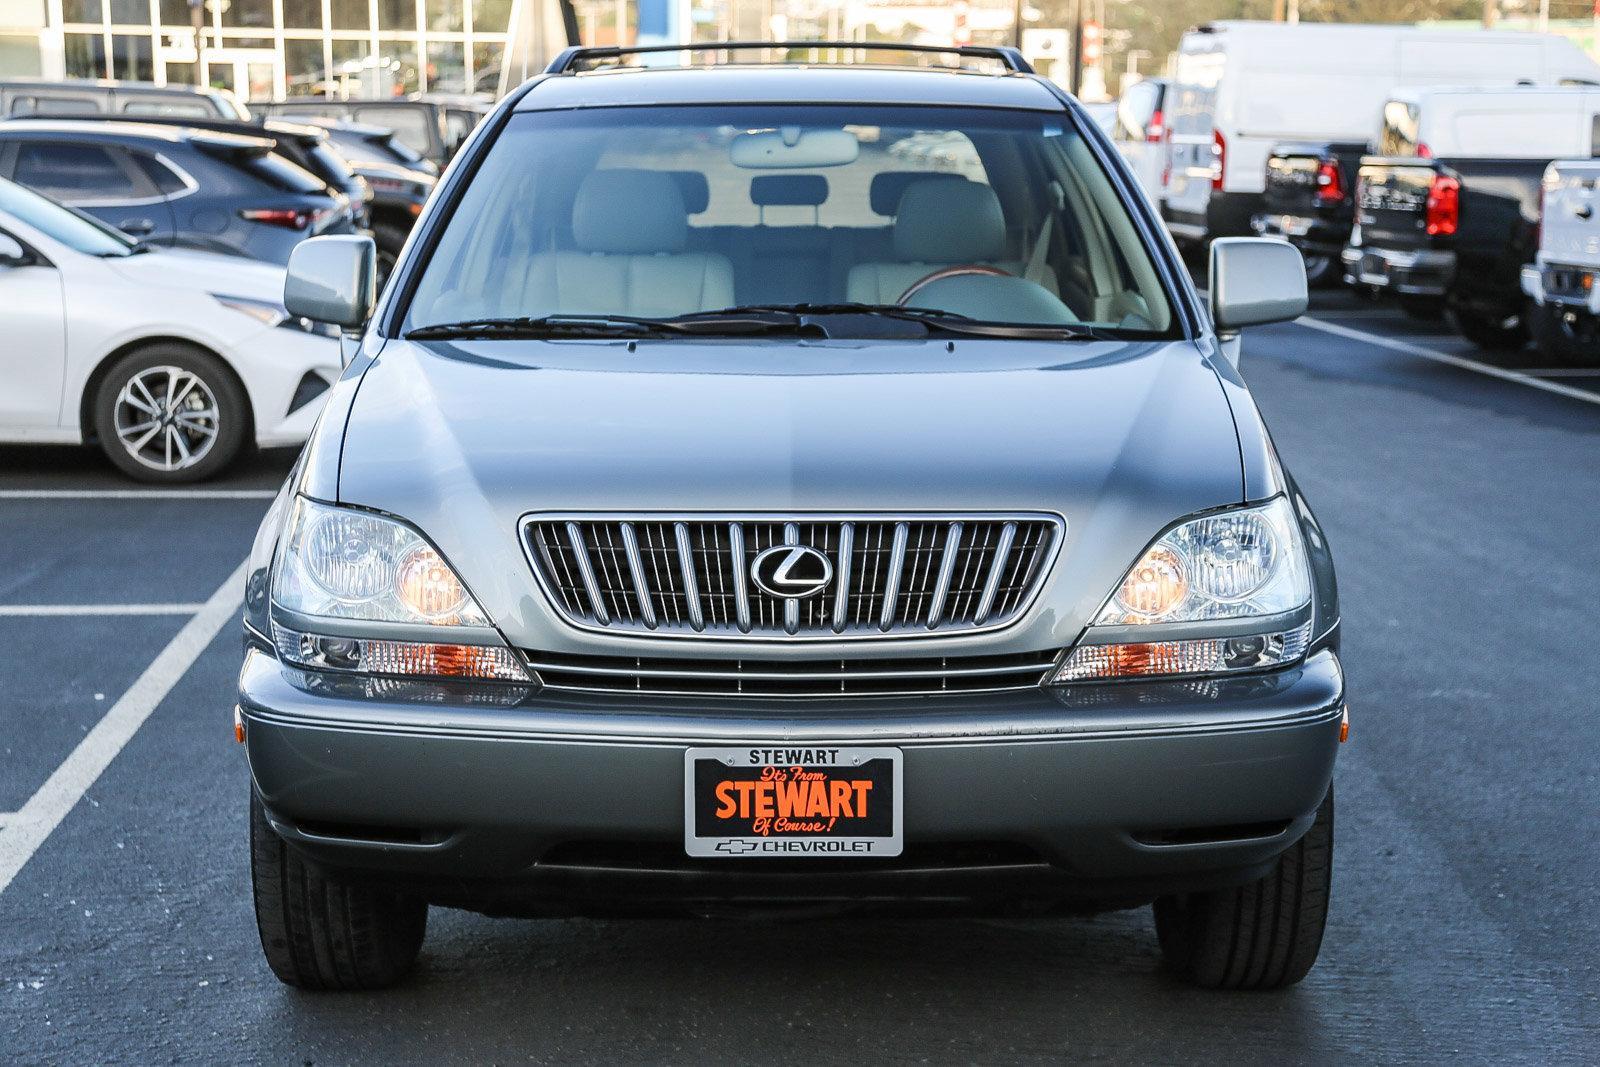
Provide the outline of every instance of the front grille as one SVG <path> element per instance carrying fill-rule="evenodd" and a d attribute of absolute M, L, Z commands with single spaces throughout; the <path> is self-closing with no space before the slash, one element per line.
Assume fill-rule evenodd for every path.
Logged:
<path fill-rule="evenodd" d="M 525 519 L 524 535 L 532 565 L 553 602 L 569 622 L 585 628 L 682 636 L 814 638 L 938 635 L 995 628 L 1017 619 L 1038 591 L 1061 539 L 1062 521 L 1051 516 L 761 517 L 692 515 L 621 518 L 544 515 Z M 758 586 L 751 567 L 764 550 L 786 545 L 811 547 L 827 559 L 833 573 L 821 591 L 802 597 L 776 597 Z"/>
<path fill-rule="evenodd" d="M 1059 656 L 1052 651 L 1005 655 L 879 659 L 683 659 L 577 655 L 530 651 L 526 656 L 547 688 L 626 695 L 785 697 L 892 696 L 987 692 L 1038 687 Z"/>

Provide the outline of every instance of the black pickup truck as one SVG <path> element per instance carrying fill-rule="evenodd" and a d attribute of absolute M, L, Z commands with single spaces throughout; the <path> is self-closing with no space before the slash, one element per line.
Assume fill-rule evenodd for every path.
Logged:
<path fill-rule="evenodd" d="M 1340 256 L 1350 236 L 1354 215 L 1354 193 L 1359 165 L 1369 147 L 1364 143 L 1338 142 L 1285 142 L 1275 146 L 1267 162 L 1263 210 L 1252 218 L 1252 228 L 1260 235 L 1282 237 L 1299 248 L 1305 261 L 1308 283 L 1314 286 L 1337 282 L 1341 269 Z"/>
<path fill-rule="evenodd" d="M 1528 339 L 1520 269 L 1533 260 L 1537 244 L 1542 176 L 1550 159 L 1366 157 L 1361 162 L 1356 191 L 1356 225 L 1342 257 L 1347 282 L 1395 294 L 1413 307 L 1431 302 L 1446 308 L 1460 333 L 1482 348 L 1517 349 Z"/>

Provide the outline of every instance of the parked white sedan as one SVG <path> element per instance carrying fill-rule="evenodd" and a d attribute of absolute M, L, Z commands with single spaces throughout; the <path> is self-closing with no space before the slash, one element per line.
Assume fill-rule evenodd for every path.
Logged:
<path fill-rule="evenodd" d="M 0 180 L 0 423 L 0 442 L 97 442 L 119 469 L 140 480 L 171 483 L 201 480 L 220 471 L 249 443 L 264 447 L 298 444 L 308 435 L 320 407 L 320 398 L 340 372 L 339 343 L 327 328 L 289 316 L 282 306 L 284 269 L 252 260 L 189 251 L 149 249 L 100 223 L 8 181 Z"/>

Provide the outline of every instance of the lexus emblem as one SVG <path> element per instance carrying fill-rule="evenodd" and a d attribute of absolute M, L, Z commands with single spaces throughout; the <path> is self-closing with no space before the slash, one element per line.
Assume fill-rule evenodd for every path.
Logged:
<path fill-rule="evenodd" d="M 797 599 L 811 597 L 824 591 L 833 580 L 833 567 L 827 556 L 812 547 L 800 545 L 777 545 L 762 551 L 752 561 L 750 573 L 756 587 L 771 596 L 782 599 Z"/>

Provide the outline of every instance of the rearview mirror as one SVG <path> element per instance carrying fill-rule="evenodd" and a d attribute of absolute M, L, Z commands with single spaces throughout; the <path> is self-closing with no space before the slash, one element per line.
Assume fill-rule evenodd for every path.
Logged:
<path fill-rule="evenodd" d="M 840 129 L 803 129 L 792 125 L 776 129 L 741 134 L 730 144 L 729 157 L 734 166 L 746 169 L 820 168 L 846 165 L 855 161 L 859 154 L 859 141 L 853 133 Z"/>
<path fill-rule="evenodd" d="M 292 250 L 285 284 L 284 303 L 290 314 L 337 325 L 347 330 L 360 330 L 371 315 L 375 299 L 375 247 L 372 238 L 350 235 L 311 237 Z"/>
<path fill-rule="evenodd" d="M 1286 241 L 1268 238 L 1229 237 L 1215 239 L 1211 244 L 1209 274 L 1209 302 L 1214 327 L 1218 333 L 1229 333 L 1247 326 L 1292 320 L 1305 312 L 1308 305 L 1308 289 L 1303 258 L 1298 250 Z"/>

